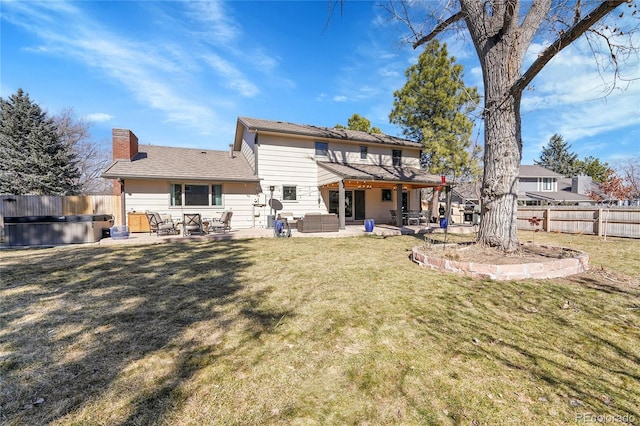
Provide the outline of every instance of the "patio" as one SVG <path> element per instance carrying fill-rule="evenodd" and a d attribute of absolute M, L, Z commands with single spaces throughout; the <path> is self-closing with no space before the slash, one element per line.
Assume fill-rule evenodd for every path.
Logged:
<path fill-rule="evenodd" d="M 180 235 L 158 235 L 146 233 L 131 233 L 128 239 L 121 239 L 103 238 L 98 244 L 103 246 L 131 244 L 149 244 L 173 242 L 181 242 L 193 240 L 222 240 L 264 238 L 274 238 L 274 232 L 272 228 L 253 228 L 249 229 L 234 229 L 225 233 L 213 233 L 201 235 L 195 235 L 184 237 Z M 384 237 L 393 236 L 445 232 L 433 223 L 431 227 L 411 225 L 399 227 L 386 224 L 376 224 L 374 230 L 369 234 Z M 293 228 L 291 232 L 291 238 L 311 238 L 315 237 L 330 238 L 351 237 L 355 236 L 368 235 L 369 233 L 365 232 L 364 225 L 347 225 L 344 229 L 334 232 L 302 233 Z M 455 224 L 448 227 L 448 231 L 452 233 L 471 233 L 475 231 L 473 226 L 466 224 Z"/>

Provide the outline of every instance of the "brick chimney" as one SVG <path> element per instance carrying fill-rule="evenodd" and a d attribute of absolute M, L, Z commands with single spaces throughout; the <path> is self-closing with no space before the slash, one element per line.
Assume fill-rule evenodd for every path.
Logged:
<path fill-rule="evenodd" d="M 131 160 L 138 152 L 138 138 L 129 129 L 112 129 L 112 142 L 113 160 L 123 160 L 121 159 Z"/>

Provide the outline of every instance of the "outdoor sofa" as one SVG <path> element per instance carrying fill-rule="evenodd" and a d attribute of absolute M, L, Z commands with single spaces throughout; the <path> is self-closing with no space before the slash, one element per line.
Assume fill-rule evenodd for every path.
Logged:
<path fill-rule="evenodd" d="M 339 223 L 338 216 L 334 214 L 307 213 L 302 219 L 297 220 L 296 225 L 298 231 L 303 233 L 322 232 L 338 232 L 339 228 Z"/>

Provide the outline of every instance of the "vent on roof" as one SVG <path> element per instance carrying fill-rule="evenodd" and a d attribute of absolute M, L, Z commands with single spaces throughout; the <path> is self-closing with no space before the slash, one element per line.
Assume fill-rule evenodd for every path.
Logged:
<path fill-rule="evenodd" d="M 208 152 L 204 151 L 199 152 L 202 154 L 206 154 Z"/>

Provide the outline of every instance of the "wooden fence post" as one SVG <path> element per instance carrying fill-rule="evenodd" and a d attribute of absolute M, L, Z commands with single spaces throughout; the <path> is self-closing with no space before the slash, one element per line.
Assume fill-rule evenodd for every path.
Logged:
<path fill-rule="evenodd" d="M 602 222 L 603 211 L 600 207 L 597 211 L 597 224 L 596 235 L 598 236 L 602 236 L 603 223 Z"/>
<path fill-rule="evenodd" d="M 543 224 L 543 230 L 546 232 L 550 232 L 551 228 L 551 209 L 547 208 L 548 209 L 545 209 Z"/>

